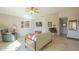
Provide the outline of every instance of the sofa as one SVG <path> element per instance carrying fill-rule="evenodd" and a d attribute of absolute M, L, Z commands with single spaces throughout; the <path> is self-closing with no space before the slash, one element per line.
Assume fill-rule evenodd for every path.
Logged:
<path fill-rule="evenodd" d="M 45 33 L 43 33 L 41 34 L 35 35 L 33 39 L 28 39 L 26 36 L 25 41 L 25 47 L 28 47 L 32 49 L 32 50 L 39 51 L 40 50 L 50 42 L 52 41 L 52 34 L 49 32 Z M 35 40 L 34 41 L 34 39 L 35 39 Z"/>
<path fill-rule="evenodd" d="M 44 47 L 45 45 L 52 41 L 52 35 L 49 31 L 48 33 L 44 33 L 36 36 L 36 49 L 37 51 Z"/>

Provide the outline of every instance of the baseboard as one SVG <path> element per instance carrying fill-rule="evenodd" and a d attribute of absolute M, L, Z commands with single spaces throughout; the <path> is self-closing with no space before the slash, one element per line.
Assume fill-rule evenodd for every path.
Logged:
<path fill-rule="evenodd" d="M 79 41 L 79 39 L 77 38 L 67 37 L 65 38 L 75 40 Z"/>

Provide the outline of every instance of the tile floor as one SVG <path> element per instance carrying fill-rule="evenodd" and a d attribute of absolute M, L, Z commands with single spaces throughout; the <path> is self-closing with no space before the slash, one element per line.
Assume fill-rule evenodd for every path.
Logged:
<path fill-rule="evenodd" d="M 53 41 L 41 50 L 43 51 L 79 51 L 79 41 L 77 40 L 68 39 L 64 37 L 60 36 L 56 36 L 58 37 L 55 37 L 51 40 Z"/>
<path fill-rule="evenodd" d="M 79 51 L 79 41 L 78 40 L 66 39 L 65 37 L 61 36 L 57 36 L 52 38 L 52 42 L 50 43 L 41 50 L 42 51 Z M 19 38 L 17 38 L 19 39 L 13 42 L 6 42 L 0 41 L 0 51 L 33 51 L 31 49 L 27 48 L 25 48 L 25 42 L 23 37 Z"/>
<path fill-rule="evenodd" d="M 25 48 L 25 41 L 23 37 L 21 37 L 16 40 L 17 41 L 11 42 L 3 42 L 1 39 L 0 44 L 0 51 L 33 51 L 31 49 L 27 48 Z"/>

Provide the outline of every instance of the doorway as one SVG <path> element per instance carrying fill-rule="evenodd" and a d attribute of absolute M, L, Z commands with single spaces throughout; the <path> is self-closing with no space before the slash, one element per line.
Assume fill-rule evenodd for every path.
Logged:
<path fill-rule="evenodd" d="M 66 36 L 68 31 L 67 28 L 67 24 L 68 18 L 66 17 L 61 17 L 63 18 L 59 18 L 59 31 L 60 35 L 62 35 Z"/>

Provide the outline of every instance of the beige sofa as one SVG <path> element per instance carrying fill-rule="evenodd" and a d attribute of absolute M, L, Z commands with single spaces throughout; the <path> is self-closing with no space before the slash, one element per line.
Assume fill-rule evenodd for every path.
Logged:
<path fill-rule="evenodd" d="M 34 50 L 38 51 L 50 42 L 52 41 L 52 36 L 51 38 L 52 34 L 49 32 L 41 34 L 35 36 L 36 41 L 26 39 L 26 47 L 28 47 L 32 49 L 33 50 Z M 29 42 L 29 43 L 28 44 L 28 42 Z"/>
<path fill-rule="evenodd" d="M 51 38 L 52 34 L 49 32 L 45 33 L 44 33 L 36 36 L 36 49 L 37 51 L 44 47 L 45 45 L 52 41 L 52 36 Z"/>

